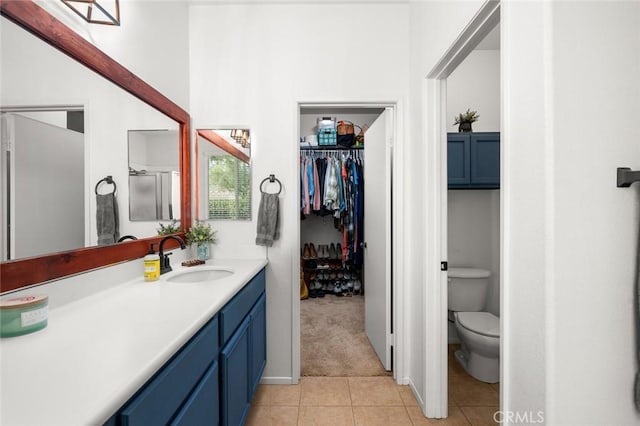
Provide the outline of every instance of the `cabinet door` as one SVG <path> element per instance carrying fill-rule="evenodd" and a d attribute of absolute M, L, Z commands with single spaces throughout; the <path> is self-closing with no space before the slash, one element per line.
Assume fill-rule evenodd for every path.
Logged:
<path fill-rule="evenodd" d="M 498 188 L 500 181 L 500 133 L 480 133 L 478 134 L 471 134 L 470 144 L 471 164 L 471 183 L 475 186 Z"/>
<path fill-rule="evenodd" d="M 461 133 L 457 134 L 453 133 L 448 135 L 447 165 L 448 175 L 448 185 L 453 187 L 458 186 L 467 186 L 470 182 L 470 135 L 467 133 Z"/>
<path fill-rule="evenodd" d="M 250 404 L 250 345 L 250 317 L 247 316 L 222 350 L 220 358 L 221 364 L 221 392 L 222 396 L 221 407 L 221 425 L 226 426 L 236 426 L 244 423 Z"/>
<path fill-rule="evenodd" d="M 215 426 L 219 425 L 219 398 L 218 363 L 216 360 L 207 371 L 191 395 L 185 403 L 171 423 L 172 426 L 195 426 L 204 425 Z"/>
<path fill-rule="evenodd" d="M 124 408 L 120 414 L 120 423 L 124 426 L 167 424 L 188 397 L 207 369 L 217 357 L 218 351 L 218 321 L 216 316 L 188 343 L 181 349 L 177 355 L 160 370 Z"/>
<path fill-rule="evenodd" d="M 250 320 L 251 346 L 250 351 L 251 365 L 250 376 L 251 380 L 250 399 L 251 400 L 256 391 L 266 363 L 266 298 L 264 293 L 250 312 Z"/>

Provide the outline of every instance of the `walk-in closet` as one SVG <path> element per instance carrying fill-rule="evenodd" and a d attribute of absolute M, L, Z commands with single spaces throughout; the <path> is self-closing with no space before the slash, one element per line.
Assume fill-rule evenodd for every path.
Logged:
<path fill-rule="evenodd" d="M 349 107 L 301 106 L 299 111 L 300 231 L 300 290 L 301 376 L 377 376 L 390 374 L 391 364 L 387 343 L 390 328 L 386 319 L 390 312 L 390 227 L 390 140 L 386 136 L 391 133 L 389 116 L 393 113 L 382 107 Z"/>

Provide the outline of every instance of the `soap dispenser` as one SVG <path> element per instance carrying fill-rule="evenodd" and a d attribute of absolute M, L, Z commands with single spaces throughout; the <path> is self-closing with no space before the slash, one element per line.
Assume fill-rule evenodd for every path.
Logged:
<path fill-rule="evenodd" d="M 154 250 L 155 243 L 152 243 L 148 253 L 144 258 L 144 281 L 155 281 L 159 279 L 160 275 L 160 257 Z"/>

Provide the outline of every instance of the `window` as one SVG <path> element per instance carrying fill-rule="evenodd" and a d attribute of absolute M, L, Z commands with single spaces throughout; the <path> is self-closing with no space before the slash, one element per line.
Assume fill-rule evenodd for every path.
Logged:
<path fill-rule="evenodd" d="M 230 155 L 211 155 L 208 159 L 208 219 L 219 219 L 250 220 L 251 205 L 250 178 L 250 165 Z"/>

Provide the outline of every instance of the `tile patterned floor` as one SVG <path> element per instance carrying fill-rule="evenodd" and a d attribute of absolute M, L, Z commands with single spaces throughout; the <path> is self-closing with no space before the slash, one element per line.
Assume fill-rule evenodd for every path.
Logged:
<path fill-rule="evenodd" d="M 250 426 L 334 426 L 347 425 L 351 426 L 454 425 L 494 425 L 493 416 L 499 405 L 499 386 L 480 382 L 469 376 L 451 357 L 457 346 L 449 347 L 449 418 L 440 420 L 428 419 L 424 417 L 412 392 L 408 386 L 396 385 L 392 377 L 302 377 L 298 385 L 260 385 L 250 411 L 246 424 Z"/>

